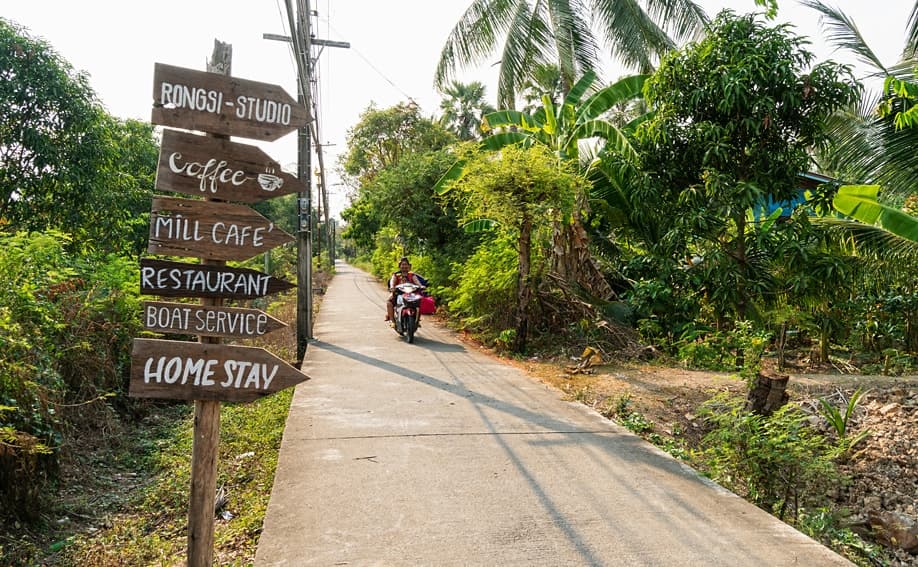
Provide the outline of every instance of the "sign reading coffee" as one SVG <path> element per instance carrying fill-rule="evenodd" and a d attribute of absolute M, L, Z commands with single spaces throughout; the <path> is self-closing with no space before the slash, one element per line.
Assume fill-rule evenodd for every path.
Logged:
<path fill-rule="evenodd" d="M 288 194 L 306 191 L 305 185 L 292 175 L 281 171 L 280 165 L 271 159 L 258 147 L 172 130 L 164 130 L 156 180 L 156 189 L 172 191 L 230 201 L 255 202 Z"/>

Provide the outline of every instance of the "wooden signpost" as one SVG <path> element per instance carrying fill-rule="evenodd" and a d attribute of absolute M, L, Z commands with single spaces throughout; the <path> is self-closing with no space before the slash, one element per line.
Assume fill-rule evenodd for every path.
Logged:
<path fill-rule="evenodd" d="M 265 252 L 277 246 L 294 240 L 292 236 L 277 227 L 270 221 L 248 206 L 242 205 L 166 197 L 155 197 L 153 201 L 149 235 L 148 252 L 155 254 L 189 256 L 205 259 L 228 260 L 244 260 Z"/>
<path fill-rule="evenodd" d="M 248 402 L 308 380 L 301 372 L 262 348 L 152 339 L 135 339 L 132 354 L 132 380 L 130 384 L 130 396 L 137 397 L 194 400 L 210 400 Z"/>
<path fill-rule="evenodd" d="M 288 290 L 296 286 L 286 281 L 252 269 L 185 263 L 144 258 L 140 260 L 141 274 L 141 293 L 169 297 L 207 297 L 243 300 L 253 299 Z"/>
<path fill-rule="evenodd" d="M 143 304 L 143 323 L 146 330 L 169 334 L 192 334 L 203 336 L 234 338 L 257 338 L 275 330 L 287 327 L 285 323 L 257 309 L 204 306 L 200 306 L 182 303 L 146 301 Z"/>
<path fill-rule="evenodd" d="M 281 171 L 281 167 L 256 146 L 234 143 L 227 140 L 171 130 L 164 130 L 156 179 L 156 189 L 231 201 L 238 201 L 250 203 L 306 190 L 303 183 L 293 175 Z"/>
<path fill-rule="evenodd" d="M 277 164 L 257 149 L 226 140 L 231 135 L 271 141 L 306 125 L 309 112 L 278 86 L 228 77 L 232 47 L 217 41 L 209 68 L 227 73 L 203 72 L 156 63 L 154 77 L 152 123 L 208 133 L 208 137 L 167 131 L 164 136 L 157 175 L 157 189 L 201 196 L 205 201 L 156 196 L 153 200 L 148 253 L 201 258 L 201 265 L 150 259 L 141 260 L 141 292 L 161 296 L 201 297 L 201 306 L 147 301 L 144 305 L 145 328 L 158 332 L 198 334 L 199 342 L 147 339 L 134 339 L 129 396 L 194 400 L 194 434 L 188 526 L 188 566 L 209 567 L 213 562 L 214 510 L 221 401 L 251 401 L 308 380 L 308 376 L 261 348 L 221 345 L 221 337 L 252 338 L 284 325 L 258 310 L 222 307 L 223 298 L 253 298 L 291 287 L 288 283 L 253 270 L 225 267 L 225 260 L 245 260 L 294 239 L 248 206 L 221 202 L 228 200 L 254 202 L 305 189 L 293 177 L 279 171 Z"/>
<path fill-rule="evenodd" d="M 279 86 L 158 63 L 155 65 L 153 90 L 154 104 L 151 121 L 155 124 L 230 136 L 237 136 L 268 141 L 273 141 L 303 126 L 308 120 L 308 111 Z"/>

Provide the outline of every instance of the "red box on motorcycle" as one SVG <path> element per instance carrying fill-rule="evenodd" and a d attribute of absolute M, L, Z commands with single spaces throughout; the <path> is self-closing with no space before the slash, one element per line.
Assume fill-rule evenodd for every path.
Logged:
<path fill-rule="evenodd" d="M 420 313 L 423 315 L 428 315 L 436 313 L 436 306 L 433 297 L 429 296 L 425 296 L 421 298 L 420 305 Z"/>

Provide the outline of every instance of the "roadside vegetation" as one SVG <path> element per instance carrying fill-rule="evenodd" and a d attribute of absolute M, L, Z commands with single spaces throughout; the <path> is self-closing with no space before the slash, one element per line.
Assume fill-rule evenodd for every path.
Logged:
<path fill-rule="evenodd" d="M 401 255 L 410 255 L 414 270 L 428 278 L 445 321 L 519 364 L 535 358 L 576 363 L 571 376 L 608 361 L 646 361 L 735 375 L 739 387 L 685 409 L 699 425 L 689 444 L 685 423 L 663 436 L 627 391 L 611 397 L 561 384 L 566 392 L 695 466 L 746 498 L 864 565 L 884 564 L 902 550 L 876 532 L 850 530 L 830 490 L 845 478 L 871 433 L 851 430 L 860 395 L 819 403 L 815 415 L 785 401 L 783 374 L 801 356 L 820 369 L 888 375 L 915 375 L 918 362 L 918 182 L 914 170 L 917 32 L 910 34 L 903 61 L 888 69 L 872 58 L 887 81 L 882 93 L 868 93 L 844 65 L 814 61 L 803 38 L 761 16 L 724 12 L 710 21 L 700 11 L 646 15 L 630 29 L 608 13 L 584 14 L 570 2 L 549 2 L 549 13 L 529 13 L 530 23 L 546 33 L 518 36 L 526 27 L 508 29 L 509 37 L 469 38 L 477 17 L 500 18 L 479 0 L 449 37 L 437 75 L 444 92 L 441 118 L 427 116 L 414 103 L 367 109 L 351 130 L 340 167 L 353 194 L 336 252 L 385 279 Z M 0 205 L 0 564 L 170 564 L 182 560 L 192 418 L 187 404 L 128 399 L 131 340 L 141 335 L 138 259 L 144 254 L 158 148 L 152 125 L 109 117 L 82 76 L 47 45 L 4 19 L 0 23 Z M 290 392 L 247 405 L 226 405 L 222 414 L 216 555 L 222 565 L 251 563 L 270 489 Z M 453 69 L 503 47 L 501 88 L 493 106 L 481 85 L 450 82 Z M 586 29 L 601 29 L 614 51 L 640 73 L 609 82 L 598 68 Z M 293 281 L 296 273 L 293 249 L 279 248 L 265 269 L 261 258 L 242 264 Z M 296 200 L 284 197 L 258 207 L 283 228 L 294 223 Z M 317 286 L 331 273 L 327 242 L 315 242 Z M 286 322 L 294 320 L 290 297 L 258 304 Z M 850 24 L 842 15 L 813 0 L 805 2 L 837 27 Z M 279 333 L 269 350 L 291 360 L 293 337 Z M 871 58 L 855 34 L 838 33 L 833 39 Z M 626 34 L 654 30 L 648 45 Z"/>

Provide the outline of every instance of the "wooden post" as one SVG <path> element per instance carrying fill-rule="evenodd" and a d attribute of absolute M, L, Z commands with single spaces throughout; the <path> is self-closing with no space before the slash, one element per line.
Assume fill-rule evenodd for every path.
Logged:
<path fill-rule="evenodd" d="M 191 475 L 191 492 L 189 512 L 187 563 L 189 567 L 209 567 L 213 564 L 214 546 L 214 520 L 217 466 L 219 450 L 220 402 L 211 400 L 195 400 L 194 426 Z M 216 40 L 211 60 L 207 63 L 207 71 L 231 76 L 232 46 Z M 222 298 L 201 298 L 201 306 L 222 306 Z M 219 344 L 222 340 L 218 337 L 199 336 L 200 343 Z M 225 266 L 225 261 L 210 260 L 202 259 L 201 263 L 214 266 Z"/>

